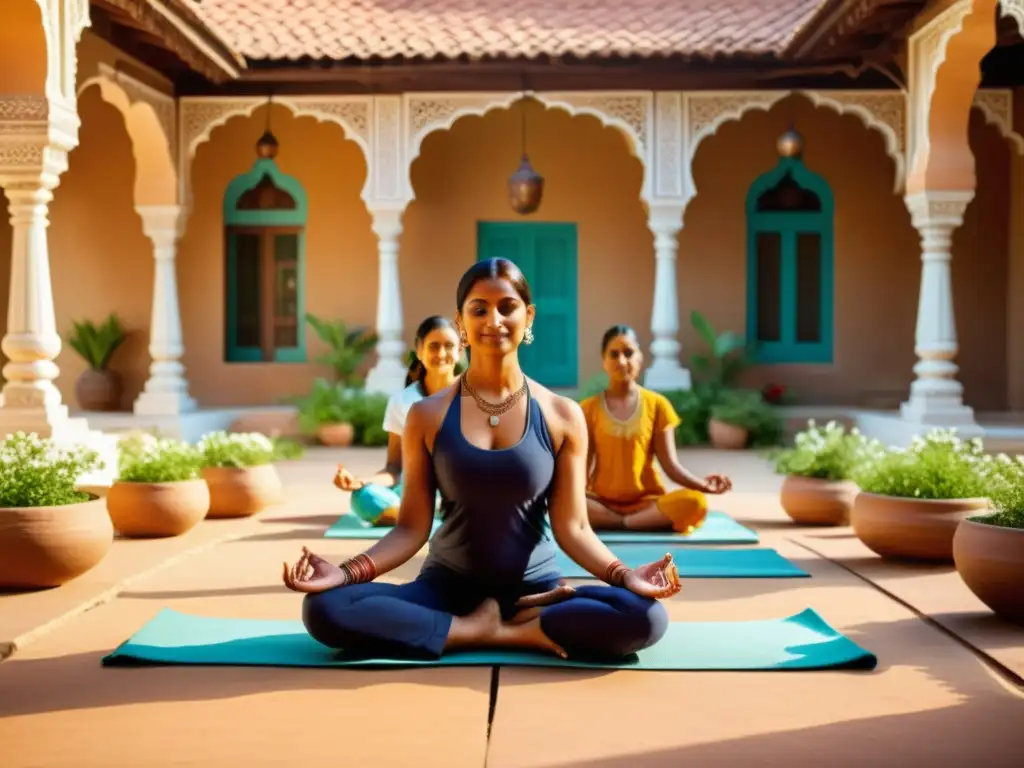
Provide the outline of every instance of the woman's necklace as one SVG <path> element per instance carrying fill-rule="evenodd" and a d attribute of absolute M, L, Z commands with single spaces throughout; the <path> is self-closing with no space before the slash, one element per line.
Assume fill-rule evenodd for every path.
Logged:
<path fill-rule="evenodd" d="M 470 384 L 467 377 L 464 373 L 461 379 L 463 387 L 475 401 L 480 410 L 489 415 L 488 423 L 493 428 L 499 425 L 499 416 L 505 413 L 515 406 L 527 391 L 527 384 L 525 376 L 522 386 L 515 392 L 510 395 L 502 402 L 497 404 L 486 401 L 478 394 Z"/>

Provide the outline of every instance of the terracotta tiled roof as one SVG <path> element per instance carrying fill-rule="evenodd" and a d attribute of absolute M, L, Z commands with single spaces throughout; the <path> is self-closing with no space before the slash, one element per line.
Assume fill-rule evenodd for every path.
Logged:
<path fill-rule="evenodd" d="M 684 55 L 700 56 L 778 53 L 826 0 L 202 0 L 194 6 L 198 15 L 233 47 L 249 59 L 448 58 L 637 55 L 641 56 Z"/>

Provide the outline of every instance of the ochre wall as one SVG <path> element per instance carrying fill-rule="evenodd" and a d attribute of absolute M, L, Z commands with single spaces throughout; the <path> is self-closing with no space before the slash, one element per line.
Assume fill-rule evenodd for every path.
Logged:
<path fill-rule="evenodd" d="M 724 126 L 698 149 L 694 170 L 698 194 L 686 212 L 678 262 L 681 336 L 686 357 L 701 347 L 688 322 L 691 308 L 705 312 L 720 329 L 745 330 L 745 199 L 749 183 L 776 164 L 775 140 L 792 118 L 805 138 L 807 165 L 830 181 L 836 198 L 836 362 L 829 366 L 778 366 L 751 371 L 748 384 L 778 381 L 791 385 L 799 401 L 892 405 L 905 397 L 912 376 L 914 327 L 920 273 L 919 242 L 901 198 L 893 192 L 893 168 L 880 135 L 866 129 L 858 119 L 815 108 L 799 96 Z M 598 337 L 606 326 L 620 321 L 634 325 L 648 345 L 654 271 L 652 241 L 638 197 L 642 169 L 620 134 L 592 119 L 529 106 L 529 156 L 548 182 L 543 207 L 532 219 L 577 222 L 580 248 L 580 382 L 598 370 Z M 74 152 L 51 210 L 51 254 L 59 330 L 65 334 L 72 318 L 98 318 L 116 310 L 135 333 L 113 364 L 126 378 L 125 407 L 140 390 L 149 360 L 145 350 L 152 289 L 152 255 L 131 199 L 134 162 L 120 115 L 92 89 L 81 98 L 82 143 Z M 416 198 L 405 215 L 400 263 L 407 338 L 425 314 L 452 314 L 456 279 L 474 259 L 476 220 L 513 220 L 505 198 L 505 180 L 518 164 L 521 119 L 517 108 L 459 120 L 451 130 L 428 136 L 411 172 Z M 251 117 L 231 119 L 200 147 L 193 165 L 194 210 L 178 254 L 179 287 L 190 389 L 203 405 L 272 403 L 307 389 L 313 377 L 327 372 L 319 364 L 231 365 L 223 363 L 223 271 L 222 196 L 228 181 L 252 168 L 255 142 L 266 125 L 262 108 Z M 377 244 L 360 194 L 367 170 L 361 151 L 337 126 L 294 117 L 284 108 L 274 107 L 272 126 L 281 143 L 278 165 L 304 183 L 310 202 L 307 248 L 307 309 L 316 314 L 372 326 L 377 294 Z M 970 136 L 978 161 L 979 191 L 954 242 L 954 282 L 966 401 L 983 411 L 1007 406 L 1007 266 L 1010 166 L 1006 141 L 975 115 Z M 73 406 L 73 382 L 82 365 L 68 349 L 60 355 L 60 388 Z M 0 223 L 0 284 L 9 271 L 9 227 Z M 322 349 L 310 333 L 310 360 Z"/>

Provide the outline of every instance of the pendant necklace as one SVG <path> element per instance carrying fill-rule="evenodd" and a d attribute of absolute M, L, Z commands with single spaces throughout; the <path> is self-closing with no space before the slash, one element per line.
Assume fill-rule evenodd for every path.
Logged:
<path fill-rule="evenodd" d="M 497 404 L 486 401 L 476 392 L 470 384 L 467 377 L 464 373 L 461 379 L 463 388 L 475 401 L 479 409 L 489 416 L 488 423 L 493 429 L 500 424 L 500 416 L 515 406 L 527 391 L 527 382 L 525 376 L 522 386 L 503 401 Z"/>

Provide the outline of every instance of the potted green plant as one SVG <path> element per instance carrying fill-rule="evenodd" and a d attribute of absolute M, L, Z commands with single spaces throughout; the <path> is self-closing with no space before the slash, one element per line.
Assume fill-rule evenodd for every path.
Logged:
<path fill-rule="evenodd" d="M 990 485 L 989 495 L 994 513 L 963 518 L 957 527 L 953 540 L 953 557 L 958 573 L 971 591 L 1000 617 L 1024 625 L 1024 457 L 1018 456 L 1014 459 L 1001 455 L 991 459 L 984 477 Z"/>
<path fill-rule="evenodd" d="M 320 339 L 329 347 L 328 352 L 317 356 L 316 362 L 330 366 L 334 372 L 337 381 L 342 387 L 349 388 L 357 386 L 360 382 L 357 372 L 366 358 L 373 350 L 378 340 L 377 335 L 361 327 L 351 329 L 341 320 L 325 320 L 307 312 L 306 320 Z"/>
<path fill-rule="evenodd" d="M 89 320 L 73 323 L 73 330 L 68 336 L 68 343 L 87 363 L 88 367 L 78 378 L 75 385 L 75 393 L 79 406 L 86 411 L 111 411 L 119 409 L 123 390 L 120 376 L 108 367 L 113 354 L 125 340 L 125 333 L 116 314 L 111 313 L 103 322 L 98 325 Z"/>
<path fill-rule="evenodd" d="M 695 309 L 691 314 L 691 324 L 707 347 L 707 351 L 691 355 L 691 365 L 694 372 L 713 396 L 724 390 L 734 387 L 739 376 L 750 364 L 750 358 L 747 353 L 745 339 L 731 331 L 717 332 L 707 317 Z"/>
<path fill-rule="evenodd" d="M 715 448 L 730 450 L 745 449 L 751 442 L 772 442 L 780 430 L 778 417 L 771 406 L 764 402 L 759 392 L 743 390 L 722 390 L 711 405 L 708 424 L 708 432 L 711 444 Z"/>
<path fill-rule="evenodd" d="M 916 437 L 909 448 L 884 447 L 875 440 L 868 445 L 863 460 L 854 470 L 852 478 L 860 488 L 850 515 L 853 531 L 866 546 L 883 557 L 948 562 L 953 560 L 953 536 L 961 520 L 989 506 L 983 472 L 987 461 L 980 440 L 963 441 L 950 430 L 935 430 L 922 437 Z"/>
<path fill-rule="evenodd" d="M 797 523 L 812 525 L 846 525 L 857 491 L 857 485 L 850 479 L 855 468 L 864 456 L 868 443 L 856 428 L 849 431 L 835 422 L 830 422 L 821 428 L 811 419 L 805 429 L 795 435 L 794 446 L 775 452 L 774 465 L 776 473 L 785 476 L 780 493 L 780 503 L 787 514 Z"/>
<path fill-rule="evenodd" d="M 103 468 L 98 453 L 81 447 L 62 447 L 37 435 L 19 432 L 6 437 L 0 444 L 0 588 L 15 589 L 56 587 L 75 578 L 95 567 L 106 555 L 112 544 L 114 531 L 103 500 L 95 495 L 79 491 L 75 486 L 82 475 Z"/>
<path fill-rule="evenodd" d="M 201 475 L 208 485 L 210 492 L 210 505 L 207 518 L 247 517 L 255 514 L 267 506 L 281 502 L 282 492 L 281 480 L 273 463 L 276 456 L 275 446 L 270 438 L 258 433 L 231 433 L 217 431 L 203 435 L 197 447 L 202 457 Z"/>
<path fill-rule="evenodd" d="M 180 535 L 191 529 L 205 517 L 210 507 L 210 493 L 208 485 L 200 476 L 202 457 L 196 448 L 180 440 L 166 438 L 149 440 L 129 439 L 119 443 L 119 477 L 113 484 L 107 496 L 107 508 L 116 530 L 126 537 L 167 537 Z"/>
<path fill-rule="evenodd" d="M 354 400 L 356 393 L 339 383 L 333 383 L 318 377 L 314 382 L 309 394 L 294 401 L 298 409 L 298 423 L 303 432 L 316 437 L 324 446 L 343 447 L 351 445 L 355 438 L 356 430 L 353 421 L 358 406 Z"/>

